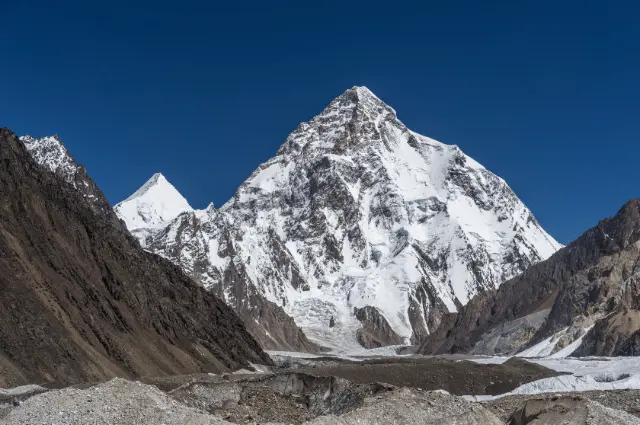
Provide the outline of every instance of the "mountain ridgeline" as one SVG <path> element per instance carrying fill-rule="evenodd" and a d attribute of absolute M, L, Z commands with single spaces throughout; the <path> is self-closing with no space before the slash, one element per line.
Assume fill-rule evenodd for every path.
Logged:
<path fill-rule="evenodd" d="M 9 129 L 0 129 L 0 349 L 0 387 L 38 382 L 72 383 L 97 381 L 115 376 L 127 377 L 205 372 L 224 372 L 248 366 L 250 362 L 271 364 L 270 360 L 230 308 L 190 279 L 177 267 L 166 260 L 143 250 L 111 209 L 103 194 L 89 178 L 83 168 L 74 162 L 57 138 L 36 139 L 26 138 L 21 142 Z"/>

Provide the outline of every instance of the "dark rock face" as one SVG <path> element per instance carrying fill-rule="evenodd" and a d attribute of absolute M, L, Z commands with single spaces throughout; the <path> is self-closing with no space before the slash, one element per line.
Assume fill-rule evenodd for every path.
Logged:
<path fill-rule="evenodd" d="M 458 318 L 458 313 L 448 313 L 443 316 L 439 325 L 433 333 L 429 337 L 425 338 L 424 342 L 418 346 L 417 353 L 422 354 L 431 354 L 439 352 L 440 348 L 446 345 Z"/>
<path fill-rule="evenodd" d="M 6 129 L 0 129 L 0 324 L 0 386 L 47 381 L 66 383 L 93 381 L 116 376 L 125 377 L 233 370 L 246 366 L 249 362 L 270 364 L 271 360 L 250 335 L 233 311 L 217 298 L 198 286 L 170 262 L 142 250 L 110 209 L 100 210 L 70 183 L 37 164 L 14 134 Z"/>
<path fill-rule="evenodd" d="M 483 335 L 481 339 L 476 343 L 470 354 L 477 354 L 481 355 L 494 354 L 513 355 L 517 353 L 523 345 L 528 343 L 542 325 L 549 315 L 550 309 L 542 309 L 526 316 L 499 324 Z"/>
<path fill-rule="evenodd" d="M 235 310 L 243 320 L 249 331 L 264 349 L 273 350 L 298 351 L 314 353 L 323 351 L 323 348 L 311 342 L 297 326 L 292 318 L 286 314 L 283 308 L 265 298 L 251 285 L 239 285 L 235 287 L 243 291 L 250 291 L 249 295 L 243 298 L 235 298 Z"/>
<path fill-rule="evenodd" d="M 387 321 L 374 306 L 366 306 L 362 308 L 354 308 L 355 317 L 362 323 L 362 327 L 356 331 L 357 340 L 363 347 L 368 349 L 391 345 L 401 345 L 405 341 L 392 329 Z"/>
<path fill-rule="evenodd" d="M 549 309 L 549 314 L 536 331 L 530 333 L 530 337 L 521 341 L 520 347 L 531 346 L 569 326 L 579 318 L 584 321 L 585 316 L 592 324 L 623 307 L 632 310 L 639 309 L 640 291 L 637 285 L 639 267 L 640 249 L 637 242 L 640 238 L 640 200 L 632 200 L 624 206 L 615 217 L 602 221 L 595 227 L 545 261 L 531 267 L 521 275 L 501 285 L 499 289 L 476 296 L 460 311 L 455 320 L 443 321 L 437 331 L 430 336 L 420 349 L 422 353 L 470 352 L 488 334 L 499 327 L 510 327 L 506 324 Z M 608 344 L 600 343 L 592 354 L 606 355 Z M 594 329 L 607 328 L 607 324 L 603 323 Z M 624 334 L 630 336 L 631 329 L 625 329 Z"/>
<path fill-rule="evenodd" d="M 625 309 L 609 316 L 597 322 L 594 327 L 583 339 L 581 345 L 573 354 L 575 356 L 636 356 L 640 355 L 640 311 L 636 310 L 629 310 Z"/>
<path fill-rule="evenodd" d="M 426 340 L 427 336 L 432 332 L 437 329 L 442 321 L 450 320 L 451 314 L 455 319 L 455 313 L 449 313 L 445 304 L 435 295 L 437 292 L 434 286 L 424 279 L 422 284 L 409 299 L 409 304 L 408 315 L 413 331 L 412 335 L 410 340 L 411 344 L 419 345 Z M 417 252 L 426 260 L 428 257 L 424 256 L 421 250 L 416 248 Z M 461 308 L 460 303 L 456 303 L 457 308 Z"/>

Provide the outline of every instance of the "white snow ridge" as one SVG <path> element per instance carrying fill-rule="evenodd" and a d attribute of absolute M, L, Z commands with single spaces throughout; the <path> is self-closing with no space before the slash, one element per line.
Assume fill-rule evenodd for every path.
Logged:
<path fill-rule="evenodd" d="M 269 300 L 281 306 L 313 341 L 344 351 L 359 348 L 355 333 L 360 326 L 353 309 L 373 305 L 396 333 L 406 341 L 418 342 L 436 327 L 445 311 L 455 311 L 479 291 L 495 287 L 534 263 L 546 259 L 561 247 L 541 226 L 506 183 L 457 148 L 414 133 L 397 119 L 395 111 L 364 87 L 353 87 L 334 100 L 321 114 L 298 127 L 286 140 L 274 157 L 259 167 L 240 187 L 234 197 L 219 209 L 193 210 L 171 185 L 163 182 L 157 193 L 145 186 L 115 209 L 131 230 L 152 229 L 140 237 L 147 248 L 181 265 L 192 276 L 231 302 L 239 284 L 254 288 Z M 328 327 L 332 316 L 336 326 Z"/>

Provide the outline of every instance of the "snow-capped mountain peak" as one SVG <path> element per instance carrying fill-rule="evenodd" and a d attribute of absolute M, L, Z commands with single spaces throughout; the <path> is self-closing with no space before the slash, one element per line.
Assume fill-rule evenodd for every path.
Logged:
<path fill-rule="evenodd" d="M 159 228 L 163 226 L 183 212 L 194 211 L 187 201 L 169 181 L 160 173 L 156 173 L 141 187 L 129 197 L 116 205 L 114 209 L 120 218 L 125 221 L 128 229 L 132 231 L 143 228 Z"/>
<path fill-rule="evenodd" d="M 180 216 L 145 240 L 147 248 L 183 266 L 187 272 L 232 304 L 251 303 L 251 299 L 237 297 L 253 290 L 284 309 L 311 339 L 321 344 L 344 349 L 359 344 L 372 346 L 400 341 L 418 343 L 437 327 L 444 313 L 454 311 L 479 292 L 495 288 L 504 281 L 554 253 L 561 246 L 543 230 L 527 208 L 503 180 L 453 146 L 439 142 L 411 131 L 398 119 L 395 111 L 365 87 L 352 87 L 333 100 L 319 115 L 300 125 L 290 134 L 275 156 L 257 168 L 225 205 L 209 214 L 198 213 Z M 274 326 L 261 316 L 255 318 L 273 333 Z"/>
<path fill-rule="evenodd" d="M 374 137 L 353 137 L 359 133 L 373 136 L 383 122 L 396 119 L 396 113 L 394 109 L 387 105 L 367 88 L 356 86 L 347 90 L 335 99 L 319 114 L 310 121 L 300 124 L 278 151 L 278 154 L 293 153 L 304 155 L 312 148 L 322 150 L 323 152 L 340 154 L 349 147 L 359 142 L 373 143 L 382 139 Z"/>
<path fill-rule="evenodd" d="M 171 186 L 172 190 L 178 192 L 168 181 L 163 174 L 159 173 L 155 173 L 147 182 L 126 199 L 122 202 L 126 202 L 139 197 L 144 196 L 148 192 L 154 190 L 159 187 L 166 185 Z"/>

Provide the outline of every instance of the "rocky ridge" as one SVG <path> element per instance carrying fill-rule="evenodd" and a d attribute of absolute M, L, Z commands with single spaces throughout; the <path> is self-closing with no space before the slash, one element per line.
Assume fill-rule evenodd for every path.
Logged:
<path fill-rule="evenodd" d="M 28 383 L 55 382 L 59 384 L 100 380 L 116 376 L 128 377 L 239 369 L 253 363 L 271 363 L 270 359 L 250 335 L 232 310 L 185 275 L 179 268 L 162 258 L 142 250 L 110 208 L 97 188 L 88 178 L 82 168 L 61 166 L 53 172 L 35 162 L 25 146 L 9 129 L 0 129 L 0 285 L 2 292 L 0 301 L 0 386 Z M 71 180 L 62 170 L 71 170 L 74 174 Z"/>
<path fill-rule="evenodd" d="M 75 161 L 62 142 L 59 136 L 55 135 L 41 138 L 35 138 L 28 135 L 20 138 L 32 158 L 38 163 L 44 166 L 55 174 L 74 187 L 85 198 L 95 211 L 104 216 L 113 217 L 109 203 L 102 192 L 87 174 L 86 169 Z"/>

